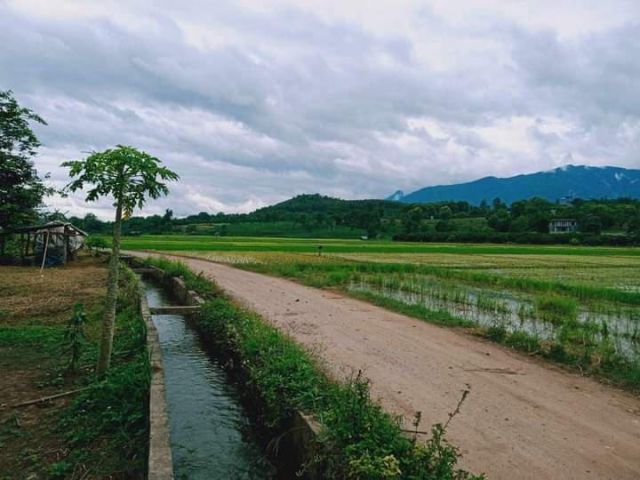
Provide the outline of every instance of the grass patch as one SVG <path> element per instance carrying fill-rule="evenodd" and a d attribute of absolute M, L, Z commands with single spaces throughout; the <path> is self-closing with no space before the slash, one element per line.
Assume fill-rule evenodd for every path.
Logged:
<path fill-rule="evenodd" d="M 143 260 L 144 266 L 151 266 L 159 268 L 169 277 L 182 277 L 188 290 L 193 290 L 199 293 L 206 298 L 212 297 L 219 293 L 217 287 L 208 280 L 202 274 L 196 274 L 181 262 L 172 261 L 162 258 L 152 258 L 150 257 Z"/>
<path fill-rule="evenodd" d="M 599 256 L 613 255 L 640 256 L 640 249 L 631 247 L 546 246 L 534 245 L 476 244 L 452 243 L 423 243 L 397 242 L 385 240 L 357 240 L 322 238 L 298 238 L 199 236 L 171 234 L 167 235 L 124 236 L 122 240 L 123 249 L 170 251 L 211 251 L 316 253 L 318 245 L 323 245 L 323 253 L 381 253 L 390 254 L 413 253 L 465 254 L 472 255 L 542 255 Z"/>
<path fill-rule="evenodd" d="M 151 374 L 146 344 L 146 328 L 139 311 L 139 299 L 138 280 L 130 269 L 122 267 L 113 349 L 112 365 L 103 381 L 92 380 L 90 388 L 77 396 L 61 418 L 60 427 L 66 441 L 71 448 L 69 456 L 64 460 L 69 466 L 87 465 L 93 475 L 99 477 L 108 476 L 115 471 L 125 478 L 144 478 L 146 471 L 146 461 L 148 430 L 148 404 L 147 400 Z M 91 356 L 95 359 L 98 351 L 94 350 Z"/>

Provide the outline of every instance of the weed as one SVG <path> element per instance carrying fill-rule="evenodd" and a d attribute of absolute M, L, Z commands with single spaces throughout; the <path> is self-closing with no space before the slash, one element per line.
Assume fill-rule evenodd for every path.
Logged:
<path fill-rule="evenodd" d="M 149 257 L 144 260 L 144 264 L 150 266 L 154 266 L 161 269 L 169 277 L 180 277 L 184 280 L 186 287 L 190 290 L 196 291 L 206 298 L 210 298 L 216 296 L 220 291 L 200 273 L 195 273 L 182 263 L 155 257 Z"/>
<path fill-rule="evenodd" d="M 73 469 L 73 465 L 67 461 L 63 460 L 54 463 L 49 466 L 48 471 L 48 475 L 51 480 L 55 480 L 67 478 Z"/>
<path fill-rule="evenodd" d="M 499 343 L 503 342 L 506 337 L 508 333 L 505 327 L 499 324 L 495 324 L 488 328 L 486 332 L 486 336 L 490 339 Z"/>
<path fill-rule="evenodd" d="M 538 338 L 525 332 L 521 331 L 517 331 L 512 333 L 505 338 L 505 343 L 510 346 L 518 350 L 527 352 L 532 353 L 541 351 L 541 347 L 540 342 Z"/>
<path fill-rule="evenodd" d="M 64 336 L 65 348 L 65 352 L 70 354 L 70 358 L 68 366 L 68 370 L 71 372 L 75 372 L 77 370 L 78 362 L 80 358 L 82 347 L 86 340 L 86 337 L 84 329 L 87 319 L 81 303 L 75 303 L 73 313 L 69 320 Z"/>

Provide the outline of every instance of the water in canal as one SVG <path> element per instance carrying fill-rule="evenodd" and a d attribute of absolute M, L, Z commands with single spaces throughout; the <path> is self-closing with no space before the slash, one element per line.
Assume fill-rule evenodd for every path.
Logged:
<path fill-rule="evenodd" d="M 176 479 L 276 479 L 275 469 L 266 458 L 258 441 L 251 435 L 250 422 L 242 407 L 236 387 L 230 384 L 228 377 L 218 362 L 208 354 L 196 332 L 188 325 L 183 315 L 153 315 L 152 319 L 158 331 L 165 376 L 167 403 L 169 412 L 172 452 Z M 151 307 L 164 306 L 172 304 L 160 289 L 145 281 L 145 286 L 148 302 Z"/>

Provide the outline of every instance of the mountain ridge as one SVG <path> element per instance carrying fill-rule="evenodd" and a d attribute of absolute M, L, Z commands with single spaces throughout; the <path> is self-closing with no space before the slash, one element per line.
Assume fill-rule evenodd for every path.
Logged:
<path fill-rule="evenodd" d="M 640 169 L 629 169 L 621 167 L 607 166 L 602 167 L 566 165 L 555 169 L 528 174 L 522 174 L 510 177 L 487 176 L 473 181 L 449 185 L 441 185 L 425 187 L 404 195 L 400 189 L 385 199 L 408 203 L 425 203 L 445 201 L 465 201 L 477 205 L 484 201 L 490 202 L 497 197 L 507 203 L 534 197 L 540 197 L 552 201 L 574 198 L 592 199 L 609 198 L 640 198 Z"/>

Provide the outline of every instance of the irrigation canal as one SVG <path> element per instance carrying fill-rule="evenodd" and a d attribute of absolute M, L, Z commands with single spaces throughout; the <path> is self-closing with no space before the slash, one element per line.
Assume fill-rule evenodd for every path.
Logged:
<path fill-rule="evenodd" d="M 217 360 L 209 353 L 195 330 L 188 323 L 184 315 L 174 314 L 151 315 L 158 332 L 165 374 L 166 392 L 170 426 L 170 440 L 176 479 L 267 479 L 276 478 L 276 471 L 264 454 L 262 446 L 251 430 L 251 422 L 240 401 L 240 393 Z M 173 305 L 161 289 L 148 282 L 143 283 L 150 308 Z"/>

